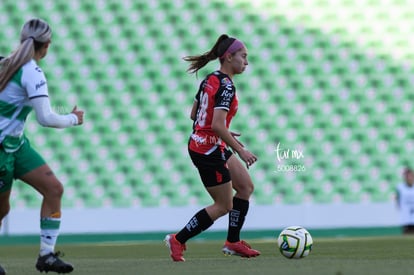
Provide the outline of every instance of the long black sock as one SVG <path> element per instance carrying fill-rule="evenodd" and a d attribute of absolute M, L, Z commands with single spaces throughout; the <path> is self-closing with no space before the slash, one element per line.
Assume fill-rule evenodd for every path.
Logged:
<path fill-rule="evenodd" d="M 229 213 L 229 223 L 228 230 L 227 241 L 232 242 L 236 242 L 240 241 L 240 232 L 245 220 L 245 218 L 247 214 L 249 206 L 249 201 L 234 197 L 233 200 L 233 208 Z"/>
<path fill-rule="evenodd" d="M 197 235 L 203 231 L 207 229 L 213 224 L 213 220 L 210 217 L 205 209 L 202 209 L 192 217 L 185 227 L 179 232 L 176 234 L 176 238 L 179 242 L 183 244 L 189 239 Z"/>

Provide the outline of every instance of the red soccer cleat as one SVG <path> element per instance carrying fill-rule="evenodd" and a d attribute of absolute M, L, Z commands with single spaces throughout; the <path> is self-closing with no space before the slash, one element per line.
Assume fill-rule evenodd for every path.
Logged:
<path fill-rule="evenodd" d="M 250 245 L 246 242 L 242 240 L 234 243 L 229 243 L 231 242 L 226 241 L 222 249 L 222 252 L 226 255 L 234 255 L 248 258 L 253 257 L 259 256 L 260 252 L 254 249 L 252 249 Z"/>
<path fill-rule="evenodd" d="M 179 262 L 180 261 L 185 261 L 185 259 L 183 257 L 183 251 L 187 250 L 185 244 L 181 244 L 178 240 L 177 242 L 176 237 L 175 239 L 176 234 L 170 234 L 165 237 L 165 242 L 170 251 L 170 255 L 173 261 Z"/>

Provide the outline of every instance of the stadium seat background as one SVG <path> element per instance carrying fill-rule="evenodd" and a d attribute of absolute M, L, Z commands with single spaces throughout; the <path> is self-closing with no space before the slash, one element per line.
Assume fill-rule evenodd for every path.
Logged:
<path fill-rule="evenodd" d="M 175 206 L 205 204 L 210 201 L 187 154 L 186 145 L 191 126 L 189 111 L 199 82 L 206 73 L 217 68 L 217 63 L 209 65 L 196 76 L 186 74 L 187 64 L 181 59 L 184 55 L 206 52 L 221 33 L 227 33 L 244 41 L 248 47 L 250 64 L 247 73 L 235 78 L 240 98 L 240 108 L 231 128 L 242 133 L 241 139 L 260 159 L 249 171 L 256 185 L 253 202 L 257 204 L 283 203 L 383 202 L 392 200 L 394 187 L 399 181 L 403 165 L 412 164 L 414 132 L 412 125 L 413 100 L 412 35 L 414 28 L 412 8 L 403 1 L 282 1 L 210 1 L 147 1 L 141 0 L 75 1 L 21 1 L 3 0 L 0 5 L 2 9 L 0 39 L 0 52 L 3 56 L 16 48 L 21 25 L 30 17 L 41 17 L 49 22 L 53 30 L 52 44 L 48 56 L 40 63 L 47 76 L 50 94 L 55 112 L 68 113 L 75 104 L 86 111 L 85 123 L 82 127 L 60 130 L 41 128 L 31 115 L 26 131 L 32 143 L 42 154 L 65 185 L 64 207 L 96 207 Z M 12 192 L 12 207 L 30 208 L 39 206 L 40 198 L 32 189 L 17 181 Z M 275 149 L 278 144 L 283 150 L 303 151 L 304 157 L 300 159 L 289 158 L 279 163 Z M 306 171 L 291 172 L 277 171 L 278 165 L 297 165 Z"/>

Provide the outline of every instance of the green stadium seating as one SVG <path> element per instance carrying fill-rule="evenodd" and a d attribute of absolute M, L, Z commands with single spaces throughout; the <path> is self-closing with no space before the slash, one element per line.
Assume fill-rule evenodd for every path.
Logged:
<path fill-rule="evenodd" d="M 17 42 L 22 20 L 35 14 L 49 21 L 53 29 L 53 42 L 48 56 L 41 64 L 47 76 L 54 110 L 62 113 L 69 112 L 74 104 L 86 110 L 85 124 L 81 127 L 56 131 L 38 126 L 33 115 L 29 118 L 26 131 L 34 147 L 39 150 L 65 185 L 64 207 L 135 207 L 203 205 L 211 202 L 187 153 L 186 144 L 192 127 L 189 113 L 198 84 L 204 74 L 217 68 L 217 64 L 210 64 L 196 76 L 186 74 L 187 64 L 181 58 L 186 55 L 205 52 L 210 47 L 220 33 L 228 33 L 241 38 L 249 48 L 249 67 L 244 76 L 235 77 L 240 101 L 239 111 L 231 128 L 242 133 L 240 138 L 260 159 L 250 171 L 256 186 L 252 202 L 263 205 L 281 204 L 348 202 L 390 202 L 403 165 L 412 165 L 414 132 L 411 119 L 413 96 L 409 92 L 414 86 L 412 63 L 414 56 L 406 38 L 413 27 L 411 8 L 403 1 L 390 1 L 395 16 L 389 16 L 384 6 L 372 1 L 344 1 L 335 5 L 326 0 L 298 1 L 259 1 L 253 5 L 251 1 L 243 0 L 226 2 L 210 1 L 115 1 L 21 1 L 3 0 L 1 7 L 8 11 L 0 20 L 3 27 L 0 33 L 0 51 L 3 56 L 12 50 L 13 40 Z M 40 196 L 23 183 L 17 182 L 13 192 L 13 207 L 31 208 L 40 206 Z M 304 159 L 289 158 L 279 163 L 275 150 L 279 141 L 285 149 L 304 151 Z M 279 165 L 303 165 L 305 172 L 276 172 Z M 364 9 L 369 10 L 376 24 L 367 24 Z"/>

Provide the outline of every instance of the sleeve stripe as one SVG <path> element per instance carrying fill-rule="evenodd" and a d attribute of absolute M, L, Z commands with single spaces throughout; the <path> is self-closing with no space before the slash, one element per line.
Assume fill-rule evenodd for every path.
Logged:
<path fill-rule="evenodd" d="M 220 106 L 216 107 L 213 108 L 215 109 L 223 109 L 227 111 L 229 111 L 229 108 Z"/>
<path fill-rule="evenodd" d="M 28 98 L 31 99 L 42 97 L 48 97 L 48 95 L 39 95 L 30 97 Z"/>

